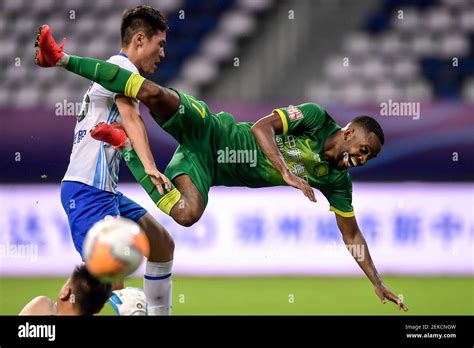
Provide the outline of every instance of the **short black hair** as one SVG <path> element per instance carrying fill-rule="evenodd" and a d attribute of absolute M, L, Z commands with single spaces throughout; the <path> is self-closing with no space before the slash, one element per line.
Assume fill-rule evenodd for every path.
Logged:
<path fill-rule="evenodd" d="M 73 300 L 75 305 L 79 308 L 80 315 L 93 315 L 100 311 L 113 292 L 111 283 L 105 283 L 100 281 L 89 273 L 85 265 L 76 266 L 72 274 L 70 281 L 72 285 Z"/>
<path fill-rule="evenodd" d="M 132 36 L 140 30 L 144 31 L 147 38 L 151 38 L 156 30 L 163 31 L 169 30 L 167 18 L 158 10 L 152 7 L 144 5 L 140 5 L 132 9 L 128 9 L 124 11 L 121 24 L 121 36 L 122 44 L 126 46 L 131 43 Z"/>
<path fill-rule="evenodd" d="M 379 139 L 382 146 L 384 143 L 384 133 L 381 126 L 380 125 L 375 119 L 369 116 L 363 115 L 362 116 L 358 116 L 354 118 L 351 122 L 351 123 L 361 125 L 367 132 L 371 132 L 375 134 Z"/>

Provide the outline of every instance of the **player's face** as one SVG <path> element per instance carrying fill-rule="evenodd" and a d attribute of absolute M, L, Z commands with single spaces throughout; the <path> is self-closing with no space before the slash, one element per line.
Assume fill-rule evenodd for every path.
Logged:
<path fill-rule="evenodd" d="M 382 146 L 377 136 L 373 133 L 369 133 L 363 128 L 356 125 L 349 127 L 344 133 L 344 138 L 340 153 L 338 155 L 335 160 L 335 164 L 336 168 L 342 170 L 365 165 L 368 160 L 375 158 L 380 151 Z"/>
<path fill-rule="evenodd" d="M 157 31 L 152 37 L 148 38 L 144 36 L 142 44 L 139 51 L 139 58 L 140 64 L 139 70 L 143 73 L 148 74 L 152 74 L 156 71 L 158 66 L 164 58 L 165 56 L 164 48 L 166 43 L 166 32 Z"/>

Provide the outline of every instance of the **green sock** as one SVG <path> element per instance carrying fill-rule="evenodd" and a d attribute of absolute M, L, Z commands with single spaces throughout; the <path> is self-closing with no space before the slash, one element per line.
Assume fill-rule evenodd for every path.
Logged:
<path fill-rule="evenodd" d="M 135 98 L 142 84 L 145 79 L 138 74 L 133 73 L 114 64 L 92 58 L 87 58 L 71 55 L 70 56 L 66 69 L 74 73 L 84 77 L 101 85 L 105 88 L 115 93 L 121 93 L 127 96 Z"/>
<path fill-rule="evenodd" d="M 163 186 L 164 194 L 160 194 L 157 188 L 145 171 L 144 167 L 134 150 L 126 150 L 124 147 L 122 154 L 126 162 L 127 166 L 132 173 L 136 181 L 142 186 L 149 196 L 158 207 L 160 209 L 164 212 L 169 215 L 172 207 L 180 200 L 181 196 L 180 192 L 172 184 L 171 189 L 168 193 Z"/>

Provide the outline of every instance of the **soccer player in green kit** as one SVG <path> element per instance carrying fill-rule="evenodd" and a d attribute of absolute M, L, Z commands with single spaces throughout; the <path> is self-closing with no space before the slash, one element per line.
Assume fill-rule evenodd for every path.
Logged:
<path fill-rule="evenodd" d="M 312 186 L 321 191 L 328 200 L 346 245 L 364 249 L 364 258 L 353 256 L 373 285 L 377 295 L 384 304 L 388 300 L 396 303 L 399 309 L 407 311 L 407 306 L 384 285 L 373 263 L 365 240 L 357 224 L 352 206 L 352 183 L 347 169 L 363 165 L 379 153 L 384 141 L 384 134 L 379 124 L 369 116 L 358 116 L 342 129 L 321 106 L 311 103 L 277 109 L 255 123 L 245 122 L 237 123 L 231 114 L 224 112 L 213 114 L 204 102 L 184 93 L 160 86 L 136 74 L 101 60 L 68 55 L 55 42 L 48 26 L 43 25 L 38 32 L 36 64 L 43 67 L 59 66 L 95 82 L 109 90 L 141 101 L 150 109 L 153 119 L 180 144 L 165 171 L 164 175 L 157 171 L 147 172 L 127 140 L 125 132 L 117 125 L 99 124 L 92 132 L 92 136 L 120 148 L 131 172 L 159 208 L 183 226 L 189 226 L 199 220 L 207 205 L 209 187 L 218 185 L 231 186 L 262 187 L 287 185 L 300 189 L 310 201 L 316 201 Z M 256 165 L 219 161 L 217 155 L 223 151 L 256 153 Z"/>

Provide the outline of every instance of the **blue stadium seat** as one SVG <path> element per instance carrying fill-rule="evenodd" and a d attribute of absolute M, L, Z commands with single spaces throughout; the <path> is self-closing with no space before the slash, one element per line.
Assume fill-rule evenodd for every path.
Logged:
<path fill-rule="evenodd" d="M 469 77 L 474 75 L 474 34 L 465 33 L 465 35 L 469 35 L 470 49 L 467 56 L 459 57 L 459 66 L 453 69 L 452 62 L 452 57 L 456 56 L 454 53 L 450 58 L 449 53 L 444 55 L 445 58 L 440 58 L 438 52 L 433 52 L 419 60 L 421 71 L 425 78 L 431 82 L 436 97 L 446 98 L 461 97 L 461 83 Z M 399 9 L 410 8 L 416 8 L 423 14 L 430 9 L 439 6 L 445 7 L 447 5 L 438 0 L 385 0 L 383 4 L 378 11 L 371 14 L 367 20 L 365 28 L 369 32 L 377 35 L 385 31 L 396 30 L 396 28 L 391 28 L 390 22 L 394 15 Z"/>
<path fill-rule="evenodd" d="M 227 9 L 234 5 L 234 0 L 205 1 L 197 0 L 187 0 L 182 10 L 184 11 L 184 19 L 179 18 L 179 13 L 172 14 L 168 18 L 170 30 L 167 35 L 167 45 L 165 53 L 167 57 L 153 79 L 161 83 L 165 83 L 174 77 L 173 75 L 178 73 L 183 62 L 189 57 L 196 53 L 203 38 L 215 28 L 222 13 Z"/>
<path fill-rule="evenodd" d="M 433 83 L 435 94 L 438 96 L 446 98 L 455 98 L 459 97 L 461 93 L 460 88 L 463 79 L 463 75 L 460 69 L 453 68 L 451 60 L 446 60 L 434 58 L 427 58 L 422 60 L 422 69 L 425 76 Z"/>

